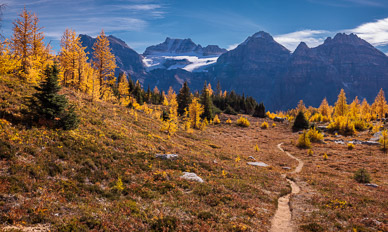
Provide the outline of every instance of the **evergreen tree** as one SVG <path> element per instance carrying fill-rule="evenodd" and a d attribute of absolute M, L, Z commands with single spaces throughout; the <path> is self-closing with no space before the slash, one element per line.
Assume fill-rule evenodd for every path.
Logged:
<path fill-rule="evenodd" d="M 50 121 L 57 127 L 61 127 L 64 129 L 73 129 L 77 127 L 79 122 L 77 115 L 74 112 L 74 107 L 68 108 L 68 102 L 67 98 L 63 95 L 58 94 L 61 88 L 58 82 L 58 75 L 59 71 L 56 65 L 51 66 L 53 67 L 47 67 L 45 71 L 45 79 L 39 84 L 41 85 L 35 88 L 37 91 L 30 100 L 29 104 L 31 111 L 35 114 L 34 116 L 38 118 L 43 118 Z"/>
<path fill-rule="evenodd" d="M 190 105 L 192 99 L 191 98 L 191 94 L 190 90 L 186 81 L 185 81 L 177 96 L 178 108 L 178 113 L 179 115 L 183 115 L 185 113 L 185 109 Z"/>
<path fill-rule="evenodd" d="M 346 99 L 345 91 L 342 88 L 338 97 L 337 102 L 335 104 L 335 112 L 334 110 L 335 116 L 346 116 L 348 113 L 348 105 Z"/>
<path fill-rule="evenodd" d="M 203 106 L 204 107 L 204 111 L 202 115 L 201 116 L 204 120 L 205 118 L 209 121 L 213 119 L 213 108 L 211 96 L 209 89 L 205 81 L 205 84 L 201 94 L 201 103 Z"/>
<path fill-rule="evenodd" d="M 258 105 L 256 105 L 254 112 L 253 117 L 265 118 L 266 116 L 265 111 L 265 107 L 263 103 L 262 102 Z"/>
<path fill-rule="evenodd" d="M 309 128 L 309 124 L 303 112 L 304 111 L 299 111 L 299 112 L 295 119 L 294 123 L 292 127 L 293 131 L 298 131 L 302 129 L 307 129 Z"/>
<path fill-rule="evenodd" d="M 143 98 L 142 89 L 140 84 L 138 80 L 137 80 L 133 91 L 132 94 L 135 98 L 138 104 L 142 105 L 144 101 Z"/>

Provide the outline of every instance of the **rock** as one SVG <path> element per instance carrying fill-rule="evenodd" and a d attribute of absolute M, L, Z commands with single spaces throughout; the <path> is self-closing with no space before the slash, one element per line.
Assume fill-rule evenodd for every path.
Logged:
<path fill-rule="evenodd" d="M 287 170 L 291 170 L 291 168 L 289 167 L 282 167 L 282 169 Z"/>
<path fill-rule="evenodd" d="M 267 167 L 270 166 L 262 162 L 247 162 L 247 165 L 257 166 L 262 167 Z"/>
<path fill-rule="evenodd" d="M 377 184 L 371 183 L 367 183 L 363 185 L 365 185 L 365 186 L 377 188 L 379 186 Z"/>
<path fill-rule="evenodd" d="M 342 140 L 335 140 L 333 141 L 337 144 L 344 144 L 346 143 Z"/>
<path fill-rule="evenodd" d="M 375 141 L 375 142 L 379 141 L 380 137 L 382 136 L 382 132 L 380 131 L 378 132 L 376 132 L 370 140 L 371 141 Z"/>
<path fill-rule="evenodd" d="M 277 122 L 284 122 L 286 119 L 287 118 L 275 117 L 273 120 Z"/>
<path fill-rule="evenodd" d="M 217 160 L 214 160 L 213 163 L 216 164 L 218 163 Z"/>
<path fill-rule="evenodd" d="M 317 129 L 323 131 L 328 131 L 328 126 L 318 126 Z"/>
<path fill-rule="evenodd" d="M 203 179 L 198 176 L 194 173 L 187 172 L 183 172 L 183 176 L 182 174 L 181 178 L 184 179 L 191 181 L 194 181 L 202 183 L 204 182 Z"/>
<path fill-rule="evenodd" d="M 155 158 L 158 158 L 166 160 L 174 160 L 178 158 L 178 155 L 176 154 L 157 154 L 156 153 Z"/>
<path fill-rule="evenodd" d="M 248 159 L 256 160 L 253 156 L 249 156 Z"/>
<path fill-rule="evenodd" d="M 373 141 L 361 141 L 361 144 L 370 145 L 381 145 L 377 142 Z"/>

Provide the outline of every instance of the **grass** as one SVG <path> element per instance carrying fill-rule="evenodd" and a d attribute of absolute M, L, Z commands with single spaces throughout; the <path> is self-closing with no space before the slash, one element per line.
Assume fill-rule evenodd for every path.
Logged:
<path fill-rule="evenodd" d="M 312 144 L 314 153 L 299 149 L 294 145 L 298 135 L 291 132 L 291 126 L 286 122 L 264 130 L 260 129 L 263 119 L 244 116 L 250 123 L 250 127 L 240 127 L 235 123 L 239 117 L 231 115 L 220 115 L 220 125 L 208 125 L 205 131 L 196 130 L 187 134 L 182 127 L 171 137 L 159 131 L 160 122 L 151 115 L 137 110 L 136 116 L 129 108 L 105 102 L 90 102 L 89 97 L 69 89 L 62 90 L 76 106 L 81 119 L 80 128 L 72 131 L 53 130 L 42 127 L 31 127 L 26 116 L 25 98 L 33 93 L 33 88 L 24 82 L 2 76 L 0 83 L 0 228 L 6 230 L 11 224 L 21 228 L 33 228 L 45 225 L 52 231 L 110 231 L 114 230 L 141 231 L 268 231 L 278 198 L 289 193 L 288 183 L 281 175 L 289 172 L 281 167 L 296 168 L 297 162 L 278 150 L 276 145 L 282 142 L 284 149 L 305 162 L 305 166 L 299 175 L 287 175 L 302 187 L 298 197 L 290 197 L 295 223 L 301 231 L 350 231 L 355 228 L 359 231 L 387 231 L 386 210 L 388 206 L 388 174 L 386 170 L 387 156 L 377 146 L 357 145 L 357 149 L 348 150 L 347 146 L 330 142 Z M 353 177 L 355 172 L 364 167 L 371 175 L 371 182 L 379 184 L 379 188 L 372 188 L 356 182 Z M 189 182 L 179 177 L 186 171 L 197 173 L 206 183 Z M 155 159 L 156 153 L 174 153 L 180 155 L 176 161 Z M 267 168 L 249 166 L 250 156 L 271 166 Z M 370 136 L 367 130 L 347 139 L 367 140 Z M 330 157 L 326 160 L 322 159 L 324 152 Z M 253 149 L 256 145 L 261 148 L 257 152 Z M 157 110 L 158 106 L 149 106 Z"/>

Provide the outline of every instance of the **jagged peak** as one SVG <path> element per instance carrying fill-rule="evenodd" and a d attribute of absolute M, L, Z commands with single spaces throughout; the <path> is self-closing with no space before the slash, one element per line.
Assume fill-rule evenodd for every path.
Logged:
<path fill-rule="evenodd" d="M 324 42 L 324 44 L 338 43 L 345 44 L 349 44 L 357 46 L 364 45 L 368 45 L 370 44 L 356 35 L 357 34 L 352 33 L 348 34 L 344 33 L 338 33 L 333 37 L 335 38 L 328 37 Z"/>

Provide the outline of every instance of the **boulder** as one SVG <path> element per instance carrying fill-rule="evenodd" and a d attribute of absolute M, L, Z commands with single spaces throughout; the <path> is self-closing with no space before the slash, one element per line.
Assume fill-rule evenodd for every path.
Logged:
<path fill-rule="evenodd" d="M 182 174 L 181 178 L 184 179 L 191 181 L 194 181 L 202 183 L 204 182 L 202 178 L 200 178 L 197 174 L 188 172 L 183 172 L 183 176 Z"/>
<path fill-rule="evenodd" d="M 365 186 L 377 188 L 379 186 L 377 184 L 371 183 L 367 183 L 363 185 L 365 185 Z"/>
<path fill-rule="evenodd" d="M 262 162 L 247 162 L 247 165 L 257 166 L 262 167 L 267 167 L 270 166 Z"/>
<path fill-rule="evenodd" d="M 277 122 L 283 122 L 287 119 L 286 118 L 276 117 L 275 116 L 273 120 Z"/>
<path fill-rule="evenodd" d="M 376 132 L 370 140 L 371 141 L 375 141 L 375 142 L 379 141 L 380 137 L 382 136 L 382 132 L 380 131 L 378 132 Z"/>
<path fill-rule="evenodd" d="M 176 154 L 156 154 L 155 157 L 156 158 L 167 160 L 174 160 L 178 158 L 178 155 Z"/>
<path fill-rule="evenodd" d="M 256 160 L 253 156 L 249 156 L 248 159 Z"/>

